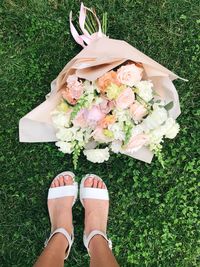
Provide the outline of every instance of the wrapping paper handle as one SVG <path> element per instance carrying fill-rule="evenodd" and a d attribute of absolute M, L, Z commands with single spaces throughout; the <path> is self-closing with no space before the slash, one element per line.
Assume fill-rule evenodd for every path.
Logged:
<path fill-rule="evenodd" d="M 79 18 L 79 25 L 81 30 L 83 34 L 81 36 L 78 32 L 74 26 L 72 22 L 72 12 L 71 10 L 69 18 L 70 24 L 70 30 L 73 37 L 75 41 L 83 47 L 83 48 L 90 44 L 93 41 L 104 36 L 105 36 L 102 31 L 101 24 L 98 18 L 94 12 L 90 9 L 86 7 L 85 7 L 83 3 L 81 3 Z M 91 12 L 94 16 L 97 22 L 98 26 L 98 32 L 91 34 L 86 30 L 85 25 L 87 13 L 87 11 Z"/>

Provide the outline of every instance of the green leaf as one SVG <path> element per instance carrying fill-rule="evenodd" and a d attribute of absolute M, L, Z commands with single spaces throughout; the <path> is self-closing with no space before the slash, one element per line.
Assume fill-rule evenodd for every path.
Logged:
<path fill-rule="evenodd" d="M 172 100 L 171 102 L 170 102 L 163 107 L 168 111 L 172 109 L 174 105 Z"/>

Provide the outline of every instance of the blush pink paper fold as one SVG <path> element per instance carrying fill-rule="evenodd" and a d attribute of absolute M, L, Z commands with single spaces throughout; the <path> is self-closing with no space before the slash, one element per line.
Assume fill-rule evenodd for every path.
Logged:
<path fill-rule="evenodd" d="M 124 41 L 106 38 L 105 36 L 94 41 L 86 47 L 66 65 L 55 80 L 51 84 L 51 91 L 48 98 L 40 105 L 19 120 L 19 134 L 20 142 L 52 142 L 57 141 L 56 134 L 51 117 L 51 112 L 55 109 L 61 98 L 60 90 L 65 87 L 67 76 L 71 74 L 76 74 L 78 77 L 93 81 L 101 76 L 108 71 L 116 67 L 126 61 L 129 60 L 142 64 L 145 72 L 145 79 L 150 79 L 153 83 L 156 90 L 160 96 L 168 102 L 173 101 L 174 105 L 169 114 L 175 119 L 181 114 L 178 94 L 172 82 L 174 79 L 181 78 L 152 59 L 141 52 Z M 153 153 L 149 151 L 145 146 L 133 154 L 128 154 L 128 155 L 140 160 L 150 163 L 153 157 Z"/>

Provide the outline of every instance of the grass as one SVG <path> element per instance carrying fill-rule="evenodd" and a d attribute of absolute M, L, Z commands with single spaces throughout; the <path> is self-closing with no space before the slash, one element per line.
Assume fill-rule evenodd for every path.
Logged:
<path fill-rule="evenodd" d="M 188 83 L 180 81 L 174 81 L 180 97 L 182 113 L 178 120 L 181 126 L 181 130 L 177 138 L 168 142 L 164 145 L 165 170 L 155 159 L 150 165 L 125 156 L 112 156 L 109 162 L 99 165 L 86 162 L 85 158 L 81 156 L 77 172 L 78 181 L 84 173 L 94 172 L 102 176 L 110 189 L 111 203 L 109 225 L 109 235 L 113 242 L 115 254 L 121 266 L 184 267 L 200 266 L 199 255 L 199 198 L 198 191 L 200 167 L 199 152 L 199 86 L 198 61 L 199 55 L 198 30 L 200 22 L 199 15 L 199 1 L 177 0 L 123 0 L 84 1 L 86 6 L 94 6 L 98 14 L 108 11 L 108 35 L 113 38 L 125 40 L 181 76 L 190 79 Z M 18 142 L 18 120 L 43 101 L 50 88 L 50 83 L 58 74 L 66 63 L 82 49 L 76 44 L 70 35 L 68 17 L 71 9 L 76 15 L 80 5 L 80 1 L 66 0 L 2 0 L 0 4 L 0 55 L 1 59 L 0 74 L 0 114 L 1 118 L 0 140 L 1 144 L 0 157 L 1 178 L 0 203 L 0 262 L 2 267 L 31 267 L 42 249 L 44 240 L 48 236 L 50 228 L 46 204 L 46 199 L 48 187 L 54 175 L 63 170 L 72 170 L 72 160 L 58 151 L 53 143 L 26 144 Z M 75 243 L 66 266 L 88 266 L 89 259 L 82 243 L 83 223 L 82 225 L 83 211 L 79 202 L 74 206 Z"/>

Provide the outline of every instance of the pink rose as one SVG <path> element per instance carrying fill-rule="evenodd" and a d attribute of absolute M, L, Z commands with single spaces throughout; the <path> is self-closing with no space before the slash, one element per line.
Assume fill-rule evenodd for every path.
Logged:
<path fill-rule="evenodd" d="M 132 120 L 139 121 L 147 114 L 147 109 L 141 104 L 137 101 L 133 101 L 135 102 L 130 106 L 130 111 L 131 117 L 134 119 Z"/>
<path fill-rule="evenodd" d="M 79 111 L 73 121 L 73 125 L 79 127 L 83 128 L 89 126 L 87 125 L 86 116 L 86 109 L 83 109 Z"/>
<path fill-rule="evenodd" d="M 101 110 L 99 106 L 100 105 L 93 105 L 91 109 L 87 110 L 86 117 L 88 124 L 92 126 L 95 126 L 98 122 L 99 121 L 105 117 L 105 115 Z"/>
<path fill-rule="evenodd" d="M 129 107 L 134 101 L 135 100 L 135 96 L 133 90 L 129 87 L 125 89 L 124 89 L 117 98 L 116 100 L 116 104 L 117 108 L 125 109 Z"/>
<path fill-rule="evenodd" d="M 130 153 L 137 151 L 144 145 L 149 141 L 149 137 L 145 134 L 141 133 L 141 134 L 136 135 L 132 137 L 127 145 L 126 144 L 125 150 Z"/>
<path fill-rule="evenodd" d="M 110 101 L 104 98 L 103 97 L 103 101 L 100 103 L 100 107 L 101 111 L 105 114 L 108 114 L 114 107 L 114 101 Z"/>
<path fill-rule="evenodd" d="M 139 67 L 138 67 L 134 64 L 131 64 L 120 67 L 117 71 L 117 77 L 120 83 L 127 85 L 132 87 L 133 86 L 139 82 L 141 80 L 142 76 L 143 69 Z"/>
<path fill-rule="evenodd" d="M 79 99 L 83 93 L 83 87 L 82 83 L 78 81 L 78 77 L 75 75 L 69 75 L 67 79 L 67 86 L 69 90 L 69 91 L 71 94 L 72 98 L 77 99 Z"/>

